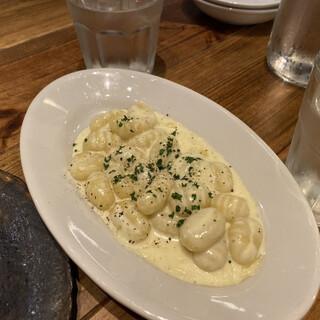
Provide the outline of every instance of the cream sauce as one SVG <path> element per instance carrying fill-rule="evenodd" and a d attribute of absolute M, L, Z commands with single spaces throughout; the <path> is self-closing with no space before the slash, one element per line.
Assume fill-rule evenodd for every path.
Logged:
<path fill-rule="evenodd" d="M 187 282 L 200 285 L 217 286 L 223 286 L 237 284 L 256 273 L 261 264 L 262 258 L 265 253 L 265 248 L 264 239 L 261 246 L 260 245 L 258 258 L 249 266 L 244 266 L 239 264 L 232 259 L 229 253 L 225 264 L 223 268 L 214 272 L 207 272 L 201 269 L 193 262 L 192 253 L 183 247 L 177 238 L 163 234 L 152 228 L 148 236 L 145 240 L 138 242 L 130 243 L 119 233 L 110 220 L 108 211 L 102 211 L 91 206 L 95 212 L 99 215 L 112 231 L 120 243 L 126 248 L 135 252 L 163 271 L 172 276 Z M 222 162 L 228 165 L 222 155 L 218 153 L 203 139 L 179 123 L 166 116 L 156 113 L 157 123 L 155 127 L 165 130 L 169 133 L 176 129 L 178 133 L 177 137 L 182 154 L 192 151 L 196 151 L 200 153 L 208 160 Z M 230 166 L 234 181 L 233 194 L 245 198 L 249 208 L 249 217 L 256 220 L 262 225 L 259 207 L 243 183 L 236 171 Z M 90 133 L 90 129 L 86 128 L 77 138 L 74 145 L 73 150 L 74 155 L 82 152 L 82 144 L 85 139 Z M 85 198 L 85 193 L 84 188 L 85 182 L 77 182 L 77 185 L 83 198 Z M 226 233 L 227 233 L 230 223 L 226 222 Z"/>

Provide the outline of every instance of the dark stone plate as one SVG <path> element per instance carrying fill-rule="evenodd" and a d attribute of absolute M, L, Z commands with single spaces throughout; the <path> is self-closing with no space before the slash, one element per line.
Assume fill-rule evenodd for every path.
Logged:
<path fill-rule="evenodd" d="M 53 238 L 42 221 L 35 207 L 24 182 L 12 175 L 0 170 L 0 319 L 69 319 L 72 315 L 73 306 L 72 302 L 73 288 L 73 279 L 69 259 Z"/>

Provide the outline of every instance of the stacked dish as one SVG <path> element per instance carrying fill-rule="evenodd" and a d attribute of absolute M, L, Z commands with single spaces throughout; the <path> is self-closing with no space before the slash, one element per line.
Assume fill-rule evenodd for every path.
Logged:
<path fill-rule="evenodd" d="M 202 11 L 208 15 L 220 21 L 232 24 L 241 25 L 245 25 L 261 23 L 266 22 L 272 20 L 275 16 L 279 6 L 280 0 L 193 0 L 197 7 Z"/>

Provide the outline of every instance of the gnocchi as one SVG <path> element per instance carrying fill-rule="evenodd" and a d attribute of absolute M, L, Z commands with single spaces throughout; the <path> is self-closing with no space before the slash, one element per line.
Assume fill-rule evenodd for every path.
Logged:
<path fill-rule="evenodd" d="M 180 229 L 180 240 L 183 246 L 192 252 L 200 252 L 204 251 L 221 239 L 225 232 L 225 219 L 222 213 L 216 209 L 212 208 L 206 208 L 198 211 L 194 211 L 186 220 Z"/>
<path fill-rule="evenodd" d="M 233 259 L 239 263 L 243 265 L 247 265 L 253 262 L 257 257 L 262 240 L 263 234 L 262 230 L 262 226 L 256 221 L 252 219 L 245 219 L 243 220 L 238 220 L 231 224 L 228 234 L 229 240 L 229 245 L 230 253 Z"/>
<path fill-rule="evenodd" d="M 155 112 L 144 103 L 138 102 L 127 110 L 117 109 L 101 114 L 90 122 L 89 127 L 80 134 L 75 143 L 80 148 L 74 151 L 69 171 L 71 176 L 77 183 L 82 194 L 106 223 L 120 242 L 128 248 L 136 252 L 163 270 L 178 278 L 189 282 L 208 285 L 228 285 L 238 283 L 256 272 L 264 252 L 263 228 L 258 207 L 231 166 L 203 140 L 177 122 Z"/>
<path fill-rule="evenodd" d="M 85 188 L 85 193 L 89 201 L 96 207 L 102 210 L 108 210 L 113 203 L 114 203 L 115 199 L 114 195 L 112 191 L 111 184 L 106 174 L 102 172 L 95 172 L 89 176 L 89 178 L 86 183 Z"/>
<path fill-rule="evenodd" d="M 200 208 L 204 208 L 208 207 L 210 203 L 209 190 L 204 184 L 200 183 L 187 183 L 185 186 L 185 182 L 176 182 L 171 194 L 169 201 L 169 205 L 172 211 L 175 211 L 179 216 L 187 217 L 192 214 L 193 210 L 200 210 Z"/>
<path fill-rule="evenodd" d="M 128 241 L 132 242 L 144 240 L 147 237 L 150 230 L 150 224 L 148 220 L 136 207 L 133 202 L 128 200 L 124 200 L 116 203 L 114 207 L 110 211 L 111 215 L 111 219 L 115 226 Z"/>
<path fill-rule="evenodd" d="M 247 202 L 244 198 L 237 196 L 229 194 L 225 194 L 221 193 L 216 195 L 215 196 L 212 201 L 212 206 L 217 209 L 224 214 L 227 221 L 231 222 L 237 219 L 244 218 L 249 216 L 249 208 Z"/>
<path fill-rule="evenodd" d="M 137 135 L 138 134 L 149 129 L 153 128 L 156 122 L 156 117 L 154 113 L 146 104 L 142 103 L 138 103 L 133 105 L 124 116 L 119 116 L 115 118 L 110 122 L 110 126 L 111 132 L 117 135 L 123 139 L 126 140 Z"/>
<path fill-rule="evenodd" d="M 193 253 L 193 260 L 197 266 L 198 266 L 202 269 L 208 272 L 213 272 L 222 268 L 225 264 L 227 259 L 227 255 L 228 251 L 227 246 L 224 240 L 221 240 L 216 243 L 206 250 L 198 253 Z"/>
<path fill-rule="evenodd" d="M 87 179 L 91 173 L 100 171 L 102 172 L 104 168 L 103 163 L 104 157 L 102 154 L 94 153 L 84 152 L 82 153 L 76 154 L 73 158 L 70 165 L 70 172 L 71 174 L 74 179 L 82 181 Z"/>
<path fill-rule="evenodd" d="M 88 151 L 108 151 L 117 146 L 121 143 L 121 138 L 111 132 L 108 126 L 103 126 L 95 131 L 91 132 L 88 137 L 84 140 L 83 145 L 83 150 Z"/>
<path fill-rule="evenodd" d="M 166 210 L 162 210 L 162 211 L 152 215 L 150 220 L 151 224 L 155 229 L 163 234 L 167 234 L 171 237 L 176 237 L 176 239 L 179 235 L 179 229 L 177 226 L 178 222 L 180 221 L 180 217 L 177 215 L 172 215 L 171 211 L 170 211 L 167 206 Z"/>
<path fill-rule="evenodd" d="M 161 172 L 152 182 L 147 190 L 141 194 L 137 201 L 137 205 L 140 211 L 149 216 L 155 213 L 160 211 L 166 205 L 168 197 L 173 185 L 173 180 L 169 173 L 165 172 Z"/>
<path fill-rule="evenodd" d="M 117 117 L 119 117 L 124 116 L 125 112 L 123 110 L 119 110 L 115 109 L 108 112 L 103 113 L 95 118 L 90 122 L 90 131 L 92 132 L 97 130 L 100 128 L 110 124 L 110 121 Z"/>

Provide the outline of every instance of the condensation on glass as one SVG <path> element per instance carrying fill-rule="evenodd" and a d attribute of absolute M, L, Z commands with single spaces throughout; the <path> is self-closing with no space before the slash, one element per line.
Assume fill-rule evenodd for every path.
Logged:
<path fill-rule="evenodd" d="M 301 86 L 306 87 L 309 79 L 313 64 L 314 59 L 318 51 L 320 51 L 320 0 L 282 0 L 280 4 L 279 9 L 274 22 L 268 46 L 267 59 L 268 64 L 272 71 L 284 80 L 291 83 Z"/>
<path fill-rule="evenodd" d="M 312 74 L 301 105 L 297 124 L 292 141 L 288 156 L 286 162 L 288 168 L 298 183 L 311 207 L 318 225 L 320 227 L 320 52 L 316 57 Z"/>

